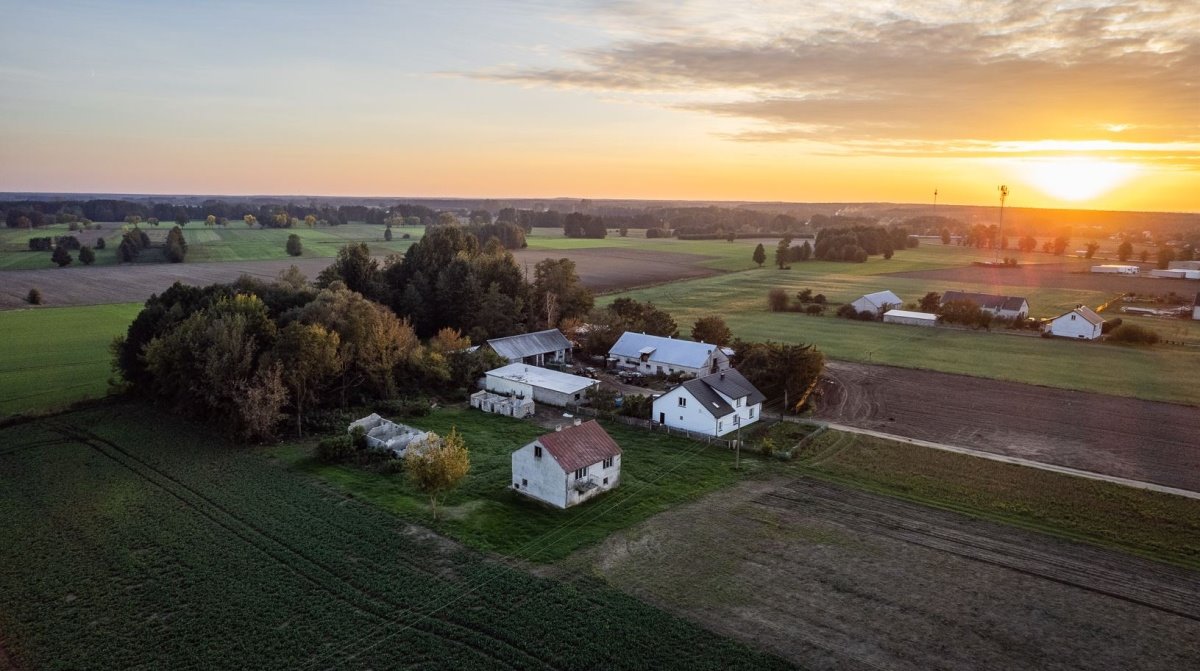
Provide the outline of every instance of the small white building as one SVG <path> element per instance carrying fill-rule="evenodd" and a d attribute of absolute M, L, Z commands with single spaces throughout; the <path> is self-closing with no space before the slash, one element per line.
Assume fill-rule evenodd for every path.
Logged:
<path fill-rule="evenodd" d="M 1044 325 L 1043 330 L 1053 336 L 1074 339 L 1096 340 L 1100 338 L 1105 320 L 1089 307 L 1080 305 L 1072 310 L 1054 318 Z"/>
<path fill-rule="evenodd" d="M 487 346 L 510 363 L 524 363 L 541 366 L 551 363 L 565 364 L 571 360 L 572 344 L 557 328 L 541 331 L 487 340 Z"/>
<path fill-rule="evenodd" d="M 485 390 L 491 393 L 523 399 L 531 399 L 536 402 L 561 407 L 586 400 L 588 390 L 599 385 L 598 380 L 547 369 L 521 363 L 514 363 L 503 367 L 489 371 L 485 375 Z"/>
<path fill-rule="evenodd" d="M 898 308 L 903 306 L 903 301 L 894 293 L 889 290 L 885 290 L 865 295 L 855 300 L 850 304 L 859 312 L 870 312 L 879 315 L 893 308 Z"/>
<path fill-rule="evenodd" d="M 685 381 L 662 395 L 653 401 L 653 419 L 662 425 L 710 436 L 721 436 L 754 423 L 761 417 L 762 404 L 765 398 L 740 372 L 732 368 L 724 371 Z"/>
<path fill-rule="evenodd" d="M 919 326 L 926 326 L 931 327 L 937 325 L 938 318 L 937 314 L 893 309 L 886 312 L 883 317 L 884 323 L 890 323 Z"/>
<path fill-rule="evenodd" d="M 512 489 L 517 492 L 559 508 L 570 507 L 616 487 L 620 483 L 621 448 L 595 420 L 581 423 L 576 424 L 548 433 L 512 453 Z"/>
<path fill-rule="evenodd" d="M 403 457 L 409 445 L 425 440 L 430 434 L 424 431 L 385 419 L 375 413 L 353 422 L 348 426 L 348 433 L 352 433 L 356 427 L 362 427 L 366 433 L 366 441 L 369 448 L 373 449 L 391 451 L 396 457 Z"/>
<path fill-rule="evenodd" d="M 531 416 L 535 413 L 535 401 L 531 398 L 521 398 L 496 394 L 485 390 L 480 390 L 469 397 L 470 406 L 485 412 L 520 418 Z"/>
<path fill-rule="evenodd" d="M 1099 274 L 1113 274 L 1136 275 L 1140 274 L 1140 267 L 1135 265 L 1104 264 L 1106 265 L 1097 265 L 1091 267 L 1091 272 Z"/>
<path fill-rule="evenodd" d="M 610 349 L 609 356 L 618 366 L 635 369 L 645 375 L 668 375 L 676 373 L 698 376 L 729 369 L 729 359 L 724 350 L 716 345 L 666 337 L 629 332 L 625 332 Z"/>

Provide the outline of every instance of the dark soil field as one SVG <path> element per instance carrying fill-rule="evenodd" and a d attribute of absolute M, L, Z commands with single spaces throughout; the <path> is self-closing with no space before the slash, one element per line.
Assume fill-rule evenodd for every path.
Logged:
<path fill-rule="evenodd" d="M 145 301 L 151 294 L 163 291 L 176 281 L 199 285 L 231 281 L 244 274 L 266 279 L 274 278 L 290 265 L 296 265 L 311 279 L 332 262 L 330 258 L 302 258 L 294 261 L 288 260 L 167 264 L 140 264 L 121 266 L 52 268 L 32 270 L 0 271 L 0 310 L 26 306 L 24 300 L 30 288 L 39 288 L 46 305 L 61 306 Z M 528 265 L 532 277 L 533 265 L 547 257 L 572 259 L 583 282 L 594 291 L 601 292 L 711 275 L 717 272 L 699 265 L 709 257 L 693 254 L 623 249 L 596 248 L 569 250 L 521 250 L 514 255 L 521 266 Z"/>
<path fill-rule="evenodd" d="M 1141 294 L 1166 294 L 1173 291 L 1178 294 L 1191 296 L 1200 290 L 1200 281 L 1154 278 L 1147 276 L 1129 276 L 1089 273 L 1086 266 L 1075 264 L 1031 264 L 1012 269 L 1001 269 L 971 266 L 963 267 L 890 273 L 895 277 L 953 282 L 981 283 L 999 287 L 1016 287 L 1021 286 L 1102 291 L 1116 295 L 1126 292 L 1135 292 Z M 1098 261 L 1096 265 L 1110 262 Z"/>
<path fill-rule="evenodd" d="M 592 570 L 627 592 L 702 623 L 714 631 L 754 643 L 808 669 L 1180 669 L 1200 666 L 1200 573 L 807 479 L 750 481 L 655 517 L 570 560 L 564 571 Z"/>
<path fill-rule="evenodd" d="M 921 439 L 1200 492 L 1200 442 L 1197 438 L 1200 408 L 920 370 L 830 361 L 815 410 L 817 419 Z"/>

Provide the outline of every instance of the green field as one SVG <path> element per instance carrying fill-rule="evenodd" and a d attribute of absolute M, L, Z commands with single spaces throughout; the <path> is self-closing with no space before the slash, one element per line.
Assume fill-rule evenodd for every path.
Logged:
<path fill-rule="evenodd" d="M 830 431 L 815 437 L 786 470 L 969 515 L 1103 546 L 1200 570 L 1200 500 L 1153 492 L 860 435 Z"/>
<path fill-rule="evenodd" d="M 1099 305 L 1112 297 L 1097 291 L 1036 287 L 992 287 L 976 284 L 878 276 L 901 256 L 888 261 L 876 257 L 864 264 L 808 262 L 784 271 L 766 268 L 680 282 L 612 295 L 651 301 L 670 312 L 686 336 L 697 317 L 714 314 L 723 316 L 738 338 L 813 343 L 831 358 L 933 370 L 1109 394 L 1200 405 L 1200 388 L 1193 382 L 1200 377 L 1200 353 L 1193 348 L 1176 346 L 1140 348 L 1044 339 L 1030 335 L 1013 335 L 1002 331 L 976 332 L 945 328 L 926 328 L 847 320 L 833 316 L 834 307 L 821 317 L 767 311 L 766 296 L 771 287 L 782 287 L 791 295 L 804 287 L 825 295 L 831 303 L 849 302 L 866 293 L 890 288 L 906 301 L 914 301 L 930 290 L 956 289 L 1026 295 L 1035 314 L 1052 314 L 1080 304 Z M 931 247 L 911 255 L 907 263 L 936 263 L 938 259 L 962 261 L 964 249 Z M 1187 340 L 1193 338 L 1195 326 L 1179 326 Z"/>
<path fill-rule="evenodd" d="M 108 348 L 113 337 L 124 333 L 141 308 L 141 304 L 110 304 L 93 306 L 58 308 L 36 308 L 0 311 L 0 331 L 5 334 L 8 345 L 0 355 L 0 416 L 58 408 L 77 400 L 104 395 L 111 372 L 111 356 Z"/>
<path fill-rule="evenodd" d="M 789 668 L 784 664 L 639 602 L 583 575 L 564 582 L 540 578 L 464 549 L 372 506 L 334 491 L 255 450 L 223 443 L 207 428 L 184 423 L 141 405 L 124 403 L 0 429 L 0 567 L 0 640 L 5 658 L 19 669 L 309 669 L 420 668 L 424 669 L 573 668 L 587 658 L 589 667 L 621 669 L 672 668 L 695 670 Z"/>
<path fill-rule="evenodd" d="M 302 470 L 319 476 L 358 498 L 370 501 L 405 518 L 430 526 L 471 546 L 525 560 L 541 562 L 556 560 L 621 528 L 625 528 L 671 506 L 734 482 L 737 478 L 763 470 L 771 464 L 743 455 L 743 473 L 732 470 L 733 455 L 727 451 L 614 423 L 605 427 L 623 449 L 622 484 L 607 494 L 561 512 L 528 500 L 511 491 L 511 453 L 546 431 L 528 422 L 466 409 L 440 409 L 428 417 L 406 420 L 408 424 L 445 435 L 455 426 L 463 436 L 471 452 L 471 471 L 461 487 L 447 498 L 444 519 L 434 523 L 429 511 L 428 500 L 397 475 L 384 475 L 355 466 L 325 466 L 311 459 L 312 443 L 287 445 L 274 450 L 275 455 Z"/>
<path fill-rule="evenodd" d="M 203 222 L 194 221 L 182 229 L 188 244 L 187 262 L 240 261 L 290 259 L 285 249 L 286 241 L 290 234 L 300 235 L 303 242 L 303 257 L 334 257 L 342 246 L 354 242 L 367 242 L 375 255 L 382 255 L 403 251 L 424 233 L 424 227 L 393 227 L 393 241 L 384 241 L 384 227 L 359 223 L 310 229 L 305 227 L 286 229 L 250 229 L 240 222 L 231 223 L 226 227 L 205 227 Z M 30 231 L 19 229 L 0 229 L 0 270 L 54 268 L 49 252 L 35 252 L 28 250 L 28 238 L 67 235 L 69 231 L 66 224 L 54 224 Z M 112 265 L 117 263 L 116 248 L 120 240 L 122 223 L 117 222 L 101 223 L 107 247 L 96 251 L 96 265 Z M 142 225 L 153 244 L 161 244 L 173 225 L 163 224 L 157 227 Z M 142 254 L 137 263 L 165 263 L 159 250 L 151 249 Z M 411 239 L 401 239 L 407 233 Z"/>

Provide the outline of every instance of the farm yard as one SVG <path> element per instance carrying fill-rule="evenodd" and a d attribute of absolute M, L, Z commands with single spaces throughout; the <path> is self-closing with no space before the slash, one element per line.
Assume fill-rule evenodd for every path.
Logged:
<path fill-rule="evenodd" d="M 752 480 L 658 516 L 568 560 L 562 573 L 594 572 L 626 592 L 701 623 L 716 632 L 756 644 L 803 668 L 972 669 L 984 668 L 1165 669 L 1191 668 L 1200 657 L 1200 590 L 1193 571 L 980 520 L 972 516 L 904 502 L 807 477 Z"/>
<path fill-rule="evenodd" d="M 17 668 L 259 668 L 263 669 L 390 668 L 406 665 L 445 669 L 568 668 L 583 656 L 602 668 L 765 669 L 788 665 L 642 603 L 586 576 L 567 581 L 539 578 L 472 552 L 370 505 L 334 491 L 257 451 L 225 444 L 206 428 L 178 421 L 142 406 L 124 403 L 0 429 L 0 537 L 0 640 L 6 665 Z"/>
<path fill-rule="evenodd" d="M 1200 444 L 1196 439 L 1197 409 L 1193 407 L 999 381 L 984 381 L 958 375 L 885 366 L 830 362 L 816 399 L 814 417 L 830 422 L 1100 473 L 1200 492 Z"/>

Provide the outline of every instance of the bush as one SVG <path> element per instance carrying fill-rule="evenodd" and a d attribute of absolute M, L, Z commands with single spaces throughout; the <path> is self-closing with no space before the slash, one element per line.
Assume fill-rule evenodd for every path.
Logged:
<path fill-rule="evenodd" d="M 380 409 L 386 414 L 407 418 L 423 417 L 428 415 L 430 411 L 430 404 L 427 399 L 416 397 L 408 397 L 410 398 L 389 399 L 379 404 Z"/>
<path fill-rule="evenodd" d="M 35 288 L 31 288 L 28 293 L 26 298 L 26 302 L 32 305 L 38 305 L 42 304 L 42 296 L 39 290 Z"/>
<path fill-rule="evenodd" d="M 104 237 L 98 237 L 95 244 L 95 249 L 101 250 L 106 248 L 106 244 Z"/>
<path fill-rule="evenodd" d="M 824 310 L 824 306 L 819 304 L 811 304 L 806 306 L 804 310 L 805 313 L 811 315 L 819 315 L 823 314 Z"/>
<path fill-rule="evenodd" d="M 56 247 L 60 247 L 69 250 L 79 250 L 81 246 L 79 239 L 75 236 L 69 235 L 67 236 L 59 236 L 54 239 L 54 243 Z"/>
<path fill-rule="evenodd" d="M 352 444 L 353 448 L 359 451 L 364 451 L 368 449 L 367 434 L 366 429 L 360 425 L 352 428 L 348 434 Z"/>
<path fill-rule="evenodd" d="M 1118 317 L 1104 321 L 1102 328 L 1102 334 L 1109 334 L 1113 330 L 1122 325 L 1124 319 Z"/>
<path fill-rule="evenodd" d="M 409 233 L 406 233 L 402 234 L 401 239 L 406 240 L 411 239 L 411 235 Z"/>
<path fill-rule="evenodd" d="M 1158 333 L 1148 328 L 1143 327 L 1136 324 L 1123 324 L 1113 329 L 1107 338 L 1113 342 L 1133 344 L 1152 345 L 1158 343 L 1161 339 Z"/>
<path fill-rule="evenodd" d="M 650 228 L 646 230 L 646 238 L 651 239 L 657 238 L 670 237 L 670 233 L 669 229 L 657 228 Z"/>
<path fill-rule="evenodd" d="M 849 319 L 855 319 L 858 317 L 858 313 L 852 304 L 842 304 L 836 312 L 836 316 Z"/>
<path fill-rule="evenodd" d="M 352 459 L 356 451 L 351 436 L 343 435 L 321 440 L 318 444 L 316 451 L 316 457 L 321 463 L 332 464 L 343 463 Z"/>
<path fill-rule="evenodd" d="M 290 234 L 287 239 L 286 244 L 286 251 L 289 256 L 300 256 L 302 253 L 302 239 L 296 234 Z"/>
<path fill-rule="evenodd" d="M 393 237 L 392 229 L 390 225 L 388 225 L 385 230 L 384 235 L 384 241 L 392 241 Z"/>
<path fill-rule="evenodd" d="M 54 248 L 54 250 L 50 259 L 60 267 L 64 267 L 72 263 L 73 259 L 71 255 L 65 247 L 59 246 Z"/>
<path fill-rule="evenodd" d="M 771 289 L 768 293 L 768 302 L 770 310 L 774 312 L 779 312 L 786 311 L 788 306 L 788 297 L 787 293 L 784 289 L 776 287 Z"/>
<path fill-rule="evenodd" d="M 79 251 L 79 261 L 85 265 L 91 265 L 95 260 L 95 255 L 91 247 L 84 245 Z"/>

